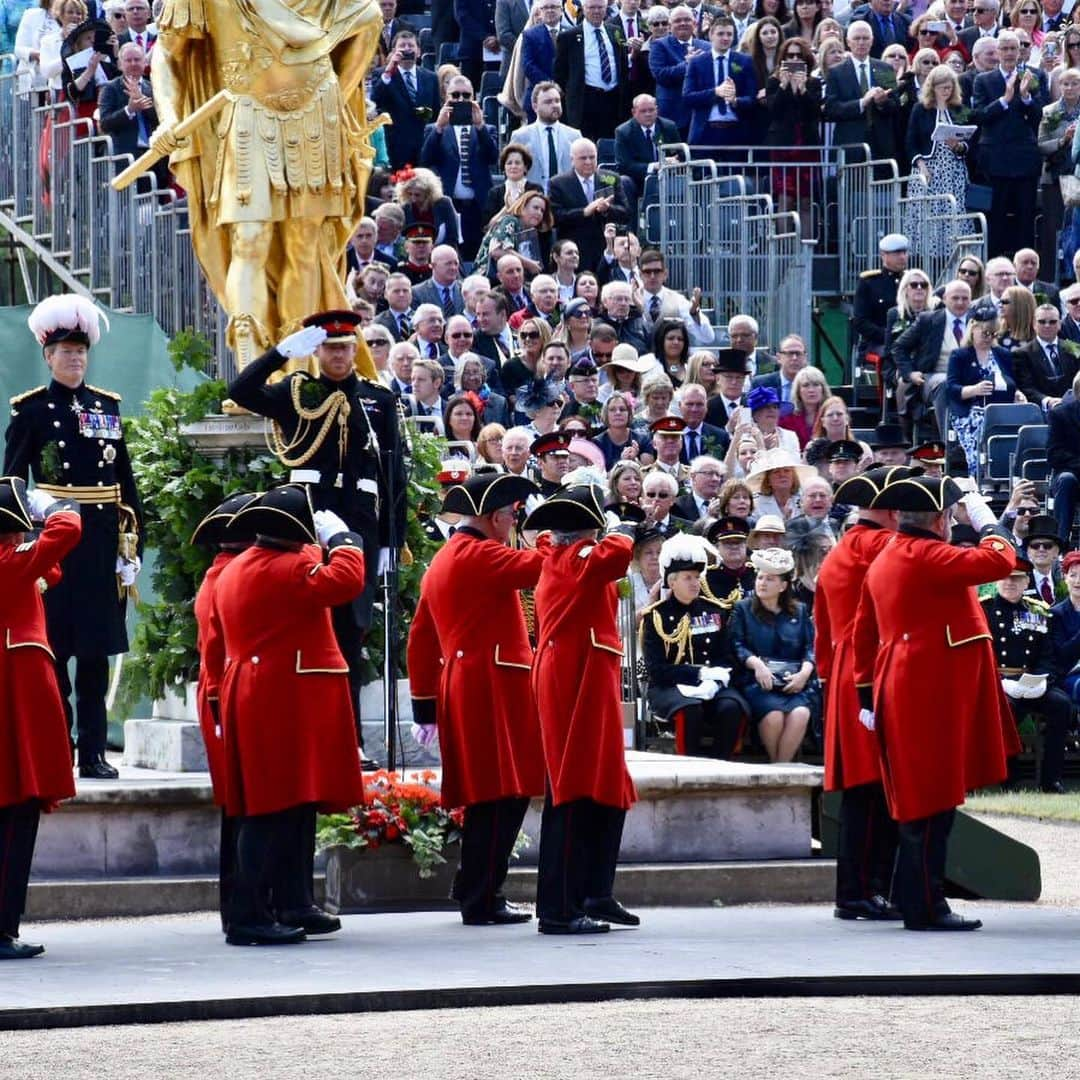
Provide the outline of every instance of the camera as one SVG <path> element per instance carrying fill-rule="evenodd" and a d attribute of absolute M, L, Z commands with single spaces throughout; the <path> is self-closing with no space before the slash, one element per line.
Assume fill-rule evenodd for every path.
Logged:
<path fill-rule="evenodd" d="M 111 53 L 110 39 L 113 35 L 111 30 L 105 28 L 95 30 L 93 41 L 93 50 L 98 53 L 107 54 Z"/>
<path fill-rule="evenodd" d="M 451 124 L 454 126 L 467 126 L 472 124 L 472 103 L 469 101 L 456 101 L 451 104 L 450 110 L 451 114 Z"/>

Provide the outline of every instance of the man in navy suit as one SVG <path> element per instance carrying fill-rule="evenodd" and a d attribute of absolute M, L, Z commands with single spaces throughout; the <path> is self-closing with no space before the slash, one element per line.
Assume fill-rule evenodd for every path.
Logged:
<path fill-rule="evenodd" d="M 425 126 L 438 112 L 440 101 L 438 81 L 435 74 L 419 66 L 419 48 L 415 31 L 403 28 L 395 37 L 386 67 L 373 82 L 372 97 L 377 108 L 391 117 L 392 124 L 385 129 L 388 155 L 392 166 L 397 170 L 405 165 L 418 163 Z"/>
<path fill-rule="evenodd" d="M 733 51 L 734 23 L 729 17 L 721 15 L 714 20 L 709 29 L 710 51 L 693 57 L 687 65 L 683 96 L 691 110 L 689 141 L 694 146 L 745 146 L 752 140 L 748 121 L 756 101 L 757 83 L 751 59 L 746 55 Z"/>
<path fill-rule="evenodd" d="M 883 160 L 896 157 L 894 113 L 900 108 L 895 73 L 891 66 L 870 56 L 873 40 L 872 29 L 864 20 L 850 23 L 847 32 L 848 58 L 829 70 L 826 78 L 824 119 L 835 124 L 833 144 L 852 148 L 868 144 L 873 160 Z M 858 151 L 851 149 L 848 158 Z"/>
<path fill-rule="evenodd" d="M 972 100 L 975 123 L 980 127 L 979 163 L 993 190 L 989 222 L 989 256 L 1011 254 L 1020 248 L 1033 246 L 1037 188 L 1042 165 L 1037 136 L 1043 106 L 1047 99 L 1045 74 L 1033 68 L 1022 69 L 1019 64 L 1020 48 L 1016 33 L 1003 30 L 998 36 L 999 68 L 976 76 Z"/>
<path fill-rule="evenodd" d="M 560 33 L 556 45 L 554 79 L 564 91 L 567 124 L 580 130 L 587 139 L 611 138 L 626 112 L 626 96 L 628 80 L 626 43 L 619 45 L 612 30 L 605 23 L 607 12 L 607 0 L 582 0 L 583 21 L 580 26 Z"/>
<path fill-rule="evenodd" d="M 888 45 L 896 43 L 903 45 L 906 51 L 910 46 L 909 37 L 910 21 L 906 15 L 893 11 L 893 0 L 870 0 L 869 4 L 854 11 L 854 19 L 864 20 L 870 27 L 872 34 L 872 43 L 870 54 L 874 59 L 880 59 L 883 51 Z"/>
<path fill-rule="evenodd" d="M 471 261 L 482 238 L 482 212 L 491 184 L 491 174 L 498 161 L 498 148 L 494 131 L 484 123 L 481 108 L 474 98 L 472 83 L 463 76 L 454 76 L 447 85 L 447 102 L 440 110 L 434 124 L 428 125 L 421 148 L 420 163 L 438 172 L 445 193 L 451 197 L 460 217 L 462 238 L 461 257 Z M 471 103 L 472 124 L 454 126 L 451 122 L 452 105 Z"/>
<path fill-rule="evenodd" d="M 577 243 L 580 255 L 580 265 L 591 269 L 597 265 L 605 249 L 605 227 L 608 223 L 625 224 L 630 221 L 630 213 L 623 187 L 615 173 L 597 169 L 597 147 L 592 141 L 582 138 L 571 145 L 571 171 L 552 178 L 549 187 L 549 198 L 560 240 L 572 240 Z"/>
<path fill-rule="evenodd" d="M 464 312 L 464 303 L 459 280 L 460 262 L 456 248 L 445 244 L 434 248 L 431 255 L 431 276 L 425 281 L 415 286 L 412 291 L 412 301 L 414 309 L 421 304 L 434 304 L 440 307 L 446 320 Z"/>
<path fill-rule="evenodd" d="M 703 386 L 689 382 L 680 388 L 675 396 L 676 409 L 687 425 L 683 433 L 683 444 L 680 459 L 684 464 L 689 464 L 704 453 L 722 460 L 730 445 L 730 437 L 726 429 L 709 424 L 705 420 L 707 409 L 707 392 Z"/>
<path fill-rule="evenodd" d="M 483 54 L 485 49 L 493 53 L 499 49 L 495 21 L 495 0 L 454 0 L 454 15 L 460 29 L 457 57 L 458 66 L 474 87 L 479 86 L 485 65 Z"/>
<path fill-rule="evenodd" d="M 121 46 L 119 52 L 119 64 L 122 75 L 102 85 L 99 96 L 99 121 L 102 132 L 111 136 L 115 154 L 129 154 L 137 158 L 148 149 L 150 136 L 158 125 L 158 118 L 153 104 L 151 83 L 143 74 L 146 61 L 144 50 L 132 42 Z M 163 157 L 152 167 L 160 191 L 169 187 L 170 177 L 167 159 Z M 140 178 L 140 191 L 147 182 L 144 178 Z"/>
<path fill-rule="evenodd" d="M 674 121 L 658 118 L 657 100 L 649 94 L 640 94 L 634 98 L 632 106 L 632 118 L 615 128 L 615 163 L 620 174 L 632 178 L 636 191 L 636 195 L 640 198 L 644 190 L 645 179 L 650 167 L 657 164 L 664 156 L 662 148 L 665 144 L 679 143 L 682 139 Z"/>
<path fill-rule="evenodd" d="M 793 381 L 798 372 L 807 366 L 809 358 L 806 344 L 799 335 L 791 334 L 781 339 L 777 352 L 779 370 L 766 374 L 757 376 L 751 381 L 752 388 L 765 387 L 775 390 L 782 407 L 793 405 Z"/>
<path fill-rule="evenodd" d="M 554 68 L 557 38 L 563 10 L 560 0 L 537 0 L 534 10 L 539 12 L 541 23 L 525 30 L 521 37 L 521 62 L 524 71 L 525 81 L 524 105 L 529 124 L 536 120 L 536 114 L 532 104 L 534 86 L 552 79 Z"/>
<path fill-rule="evenodd" d="M 694 36 L 694 15 L 687 6 L 676 6 L 670 12 L 670 33 L 649 45 L 649 65 L 656 84 L 656 96 L 660 116 L 675 123 L 684 139 L 689 134 L 690 110 L 683 97 L 683 88 L 688 60 L 694 56 L 709 52 L 709 43 Z"/>

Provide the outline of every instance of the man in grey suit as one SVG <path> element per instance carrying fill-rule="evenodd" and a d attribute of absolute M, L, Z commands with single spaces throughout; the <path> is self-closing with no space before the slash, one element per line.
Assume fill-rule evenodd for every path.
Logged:
<path fill-rule="evenodd" d="M 514 46 L 518 38 L 527 27 L 530 15 L 530 0 L 496 0 L 495 13 L 495 28 L 502 55 L 500 70 L 500 78 L 505 80 Z"/>
<path fill-rule="evenodd" d="M 439 245 L 433 251 L 431 257 L 431 277 L 412 289 L 412 305 L 414 312 L 420 304 L 433 304 L 439 307 L 448 321 L 451 316 L 463 314 L 465 307 L 459 280 L 460 262 L 457 250 L 449 245 Z"/>
<path fill-rule="evenodd" d="M 514 132 L 513 141 L 526 145 L 534 160 L 526 179 L 542 186 L 543 190 L 548 193 L 550 178 L 570 169 L 570 146 L 577 139 L 581 138 L 581 132 L 560 122 L 562 114 L 562 93 L 557 83 L 548 81 L 539 83 L 533 88 L 532 102 L 537 118 L 536 122 L 521 127 Z"/>

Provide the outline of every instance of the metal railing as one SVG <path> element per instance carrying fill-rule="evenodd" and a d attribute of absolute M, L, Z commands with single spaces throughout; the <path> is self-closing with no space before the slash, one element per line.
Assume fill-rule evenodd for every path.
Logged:
<path fill-rule="evenodd" d="M 91 120 L 74 118 L 67 105 L 38 104 L 32 96 L 17 92 L 13 56 L 0 57 L 0 147 L 0 206 L 43 250 L 60 262 L 104 304 L 113 310 L 153 315 L 167 336 L 189 328 L 209 337 L 219 364 L 218 376 L 228 379 L 234 373 L 233 358 L 225 343 L 226 318 L 205 281 L 194 254 L 185 200 L 172 189 L 160 190 L 151 172 L 138 184 L 117 193 L 110 187 L 111 178 L 131 162 L 131 155 L 115 155 L 111 137 L 95 134 Z"/>

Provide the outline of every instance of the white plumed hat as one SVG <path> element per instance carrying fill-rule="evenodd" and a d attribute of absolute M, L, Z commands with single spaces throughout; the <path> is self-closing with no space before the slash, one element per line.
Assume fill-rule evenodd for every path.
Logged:
<path fill-rule="evenodd" d="M 62 341 L 71 341 L 91 346 L 97 344 L 101 335 L 100 323 L 104 323 L 106 330 L 110 327 L 105 313 L 90 300 L 74 294 L 62 294 L 48 297 L 37 305 L 31 313 L 27 321 L 29 328 L 43 347 Z"/>
<path fill-rule="evenodd" d="M 685 570 L 697 570 L 702 573 L 711 563 L 719 561 L 719 553 L 715 547 L 700 535 L 684 533 L 674 535 L 665 540 L 660 549 L 659 558 L 661 581 L 666 582 L 668 574 Z"/>

